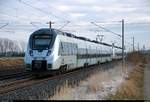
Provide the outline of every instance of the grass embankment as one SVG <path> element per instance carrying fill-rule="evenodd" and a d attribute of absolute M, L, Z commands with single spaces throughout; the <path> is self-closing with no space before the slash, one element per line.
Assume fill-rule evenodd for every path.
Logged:
<path fill-rule="evenodd" d="M 116 68 L 112 69 L 109 73 L 108 71 L 104 72 L 98 72 L 96 73 L 86 80 L 82 82 L 80 82 L 80 85 L 76 87 L 73 88 L 71 87 L 67 84 L 59 90 L 56 90 L 55 95 L 49 98 L 51 100 L 67 100 L 90 99 L 102 99 L 96 96 L 98 96 L 103 93 L 104 85 L 101 83 L 105 82 L 106 83 L 111 81 L 112 80 L 120 80 L 115 78 L 117 78 L 117 75 L 119 79 L 120 78 L 122 77 L 119 77 L 120 74 L 119 74 L 121 70 L 119 72 L 120 66 L 116 65 Z M 109 96 L 109 90 L 106 97 L 104 97 L 104 99 L 113 100 L 135 99 L 138 100 L 143 99 L 143 83 L 144 69 L 143 71 L 144 65 L 144 59 L 142 55 L 138 53 L 133 53 L 129 55 L 128 55 L 127 59 L 128 61 L 133 63 L 133 67 L 135 67 L 131 71 L 128 76 L 129 76 L 127 80 L 126 80 L 122 83 L 119 84 L 122 85 L 117 88 L 119 88 L 115 93 L 117 94 L 110 94 Z M 117 81 L 113 82 L 117 85 Z M 107 90 L 104 91 L 107 92 Z M 110 85 L 111 87 L 111 82 Z M 113 88 L 113 85 L 112 86 Z M 99 92 L 101 93 L 98 93 Z"/>
<path fill-rule="evenodd" d="M 15 68 L 14 66 L 23 65 L 24 62 L 23 59 L 0 59 L 0 71 L 1 69 L 9 69 L 9 68 Z M 13 67 L 12 67 L 13 66 Z"/>
<path fill-rule="evenodd" d="M 94 75 L 88 78 L 86 79 L 88 80 L 82 81 L 80 82 L 79 86 L 72 87 L 66 83 L 64 86 L 57 90 L 56 89 L 55 95 L 49 98 L 49 100 L 81 100 L 96 99 L 95 95 L 96 93 L 97 92 L 102 90 L 103 88 L 101 87 L 103 87 L 102 83 L 105 79 L 105 81 L 110 79 L 107 77 L 109 76 L 108 73 L 101 73 L 99 72 Z M 91 98 L 90 94 L 93 94 Z"/>
<path fill-rule="evenodd" d="M 60 90 L 59 89 L 55 91 L 55 95 L 50 97 L 49 99 L 52 100 L 98 100 L 103 98 L 110 91 L 115 88 L 115 86 L 119 85 L 120 83 L 121 76 L 121 72 L 120 67 L 121 67 L 120 63 L 116 63 L 115 68 L 110 69 L 106 71 L 99 71 L 97 70 L 93 75 L 89 77 L 85 80 L 80 81 L 80 84 L 77 86 L 73 87 L 69 86 L 66 82 L 65 86 L 62 86 Z"/>
<path fill-rule="evenodd" d="M 144 58 L 141 54 L 136 52 L 137 53 L 133 53 L 129 55 L 127 59 L 134 64 L 135 67 L 129 75 L 129 76 L 128 80 L 125 81 L 116 93 L 115 95 L 110 95 L 108 99 L 115 100 L 120 100 L 118 99 L 125 100 L 129 100 L 127 99 L 134 100 L 143 100 L 144 98 L 144 91 L 143 93 L 144 87 L 143 83 L 144 73 Z"/>

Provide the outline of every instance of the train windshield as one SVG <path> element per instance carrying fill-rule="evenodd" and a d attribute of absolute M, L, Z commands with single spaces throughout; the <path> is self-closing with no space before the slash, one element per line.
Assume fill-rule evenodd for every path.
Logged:
<path fill-rule="evenodd" d="M 33 46 L 32 44 L 33 48 L 34 49 L 48 49 L 50 47 L 52 40 L 52 36 L 50 35 L 36 35 L 34 36 L 33 37 L 33 41 L 32 39 L 33 43 L 32 42 Z"/>

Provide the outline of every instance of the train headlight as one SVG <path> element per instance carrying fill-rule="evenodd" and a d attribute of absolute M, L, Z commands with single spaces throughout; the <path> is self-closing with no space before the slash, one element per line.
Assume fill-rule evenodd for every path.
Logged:
<path fill-rule="evenodd" d="M 51 50 L 48 50 L 47 55 L 48 57 L 51 53 Z"/>
<path fill-rule="evenodd" d="M 30 57 L 31 56 L 33 56 L 33 50 L 29 50 Z"/>

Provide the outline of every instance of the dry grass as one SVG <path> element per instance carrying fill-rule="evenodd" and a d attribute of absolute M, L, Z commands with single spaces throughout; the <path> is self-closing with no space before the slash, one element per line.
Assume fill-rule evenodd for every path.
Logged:
<path fill-rule="evenodd" d="M 71 94 L 72 93 L 70 93 L 73 88 L 72 88 L 66 83 L 63 87 L 59 88 L 56 89 L 55 93 L 56 94 L 48 99 L 52 100 L 71 100 L 73 98 Z"/>
<path fill-rule="evenodd" d="M 104 81 L 109 81 L 109 76 L 107 72 L 103 73 L 101 72 L 97 72 L 99 73 L 95 73 L 95 75 L 91 76 L 88 80 L 88 87 L 89 91 L 94 93 L 101 90 L 103 86 L 102 83 Z"/>
<path fill-rule="evenodd" d="M 97 72 L 93 75 L 85 80 L 80 82 L 79 86 L 73 87 L 75 88 L 70 87 L 67 83 L 62 87 L 57 89 L 54 96 L 50 97 L 49 100 L 76 100 L 94 99 L 99 99 L 96 95 L 97 92 L 101 92 L 104 91 L 104 86 L 103 82 L 108 83 L 112 80 L 120 80 L 122 73 L 121 68 L 121 64 L 117 65 L 116 66 L 116 67 L 107 71 L 103 72 Z M 106 99 L 118 100 L 119 99 L 143 99 L 143 68 L 142 59 L 142 55 L 138 54 L 139 53 L 135 53 L 128 56 L 128 59 L 129 61 L 134 63 L 135 67 L 129 74 L 129 79 L 122 83 L 118 84 L 119 85 L 121 84 L 121 86 L 119 86 L 119 90 L 117 91 L 115 95 L 110 95 L 106 96 Z M 124 67 L 128 67 L 125 69 L 129 69 L 133 67 L 127 65 Z M 94 96 L 88 96 L 92 94 Z"/>
<path fill-rule="evenodd" d="M 23 59 L 0 59 L 0 71 L 2 69 L 6 69 L 7 66 L 7 69 L 12 68 L 11 66 L 22 65 L 23 65 L 24 61 L 23 63 Z M 13 66 L 13 68 L 14 68 L 14 67 Z"/>
<path fill-rule="evenodd" d="M 81 90 L 85 88 L 86 88 L 86 92 L 92 92 L 94 93 L 100 90 L 102 86 L 102 76 L 101 78 L 102 74 L 98 73 L 96 74 L 84 81 L 81 81 L 79 86 L 77 87 L 71 88 L 67 83 L 62 87 L 60 89 L 58 88 L 55 93 L 56 94 L 48 99 L 53 100 L 69 100 L 82 99 L 80 100 L 85 99 L 87 93 L 85 93 L 85 90 Z M 106 73 L 105 75 L 103 74 L 104 77 L 106 77 Z M 76 95 L 77 94 L 79 95 Z M 78 98 L 75 98 L 76 97 Z"/>
<path fill-rule="evenodd" d="M 144 56 L 138 52 L 133 52 L 135 53 L 130 53 L 127 58 L 127 60 L 133 63 L 134 65 L 138 65 L 139 63 L 143 63 L 144 59 Z"/>
<path fill-rule="evenodd" d="M 78 99 L 82 100 L 89 99 L 88 95 L 91 94 L 96 95 L 96 93 L 102 91 L 105 84 L 103 84 L 103 82 L 107 83 L 108 82 L 111 80 L 116 79 L 116 77 L 119 78 L 116 76 L 121 76 L 120 72 L 117 70 L 121 67 L 117 67 L 114 71 L 114 69 L 110 69 L 108 73 L 108 71 L 104 72 L 97 72 L 93 75 L 85 80 L 80 82 L 79 86 L 77 86 L 73 88 L 72 88 L 67 84 L 60 89 L 57 89 L 54 96 L 53 96 L 48 99 L 53 100 L 77 100 L 75 99 L 80 100 Z M 94 99 L 96 98 L 91 98 Z"/>
<path fill-rule="evenodd" d="M 142 60 L 143 62 L 143 56 L 137 53 L 133 53 L 130 57 L 129 59 L 135 64 L 135 68 L 134 69 L 129 75 L 129 79 L 124 82 L 120 88 L 116 93 L 115 95 L 111 95 L 107 98 L 113 100 L 120 100 L 118 99 L 124 100 L 122 99 L 126 100 L 130 99 L 131 100 L 143 100 L 144 98 L 143 88 L 143 84 L 144 70 Z"/>

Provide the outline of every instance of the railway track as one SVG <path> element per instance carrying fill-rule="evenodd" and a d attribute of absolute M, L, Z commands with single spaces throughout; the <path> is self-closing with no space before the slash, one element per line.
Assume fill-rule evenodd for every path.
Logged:
<path fill-rule="evenodd" d="M 15 69 L 16 70 L 12 69 L 14 70 L 8 70 L 0 71 L 1 75 L 0 73 L 0 92 L 1 90 L 10 89 L 9 87 L 11 87 L 11 86 L 26 82 L 33 79 L 34 78 L 30 73 L 25 71 L 26 70 L 22 70 L 18 69 L 19 70 Z"/>
<path fill-rule="evenodd" d="M 16 67 L 14 68 L 6 69 L 8 68 L 4 69 L 4 68 L 0 70 L 0 81 L 3 80 L 15 77 L 19 76 L 23 76 L 23 75 L 27 74 L 27 73 L 24 68 L 23 65 L 19 65 L 15 66 L 10 66 L 12 67 Z"/>
<path fill-rule="evenodd" d="M 18 80 L 4 84 L 0 85 L 0 94 L 3 94 L 14 91 L 18 89 L 20 89 L 31 86 L 36 84 L 43 83 L 48 82 L 46 81 L 58 79 L 66 76 L 73 75 L 73 74 L 75 75 L 79 73 L 79 71 L 84 70 L 89 70 L 90 72 L 91 68 L 93 70 L 93 67 L 97 67 L 99 66 L 91 66 L 87 68 L 81 68 L 71 71 L 66 72 L 62 74 L 56 75 L 54 75 L 50 77 L 46 77 L 38 79 L 35 79 L 35 77 L 31 77 L 20 80 Z M 97 68 L 94 68 L 95 69 Z"/>
<path fill-rule="evenodd" d="M 8 83 L 1 85 L 0 86 L 0 94 L 4 94 L 9 92 L 14 91 L 18 89 L 31 86 L 39 83 L 43 83 L 50 80 L 59 79 L 59 78 L 74 74 L 76 74 L 81 70 L 87 70 L 82 68 L 81 68 L 79 69 L 78 69 L 71 71 L 66 72 L 62 74 L 56 75 L 54 75 L 50 77 L 45 77 L 47 78 L 43 77 L 45 78 L 35 79 L 34 77 L 26 79 L 21 80 Z M 90 68 L 89 66 L 88 70 Z"/>
<path fill-rule="evenodd" d="M 0 78 L 1 79 L 0 82 L 0 94 L 9 92 L 11 90 L 16 89 L 19 85 L 19 87 L 26 82 L 28 82 L 34 79 L 35 77 L 30 74 L 31 73 L 24 72 L 20 72 L 22 73 L 15 73 L 3 76 Z"/>
<path fill-rule="evenodd" d="M 24 76 L 22 77 L 26 76 L 30 76 L 30 73 L 24 71 L 22 72 L 13 73 L 9 74 L 5 74 L 0 76 L 0 81 L 13 78 L 18 78 Z"/>

